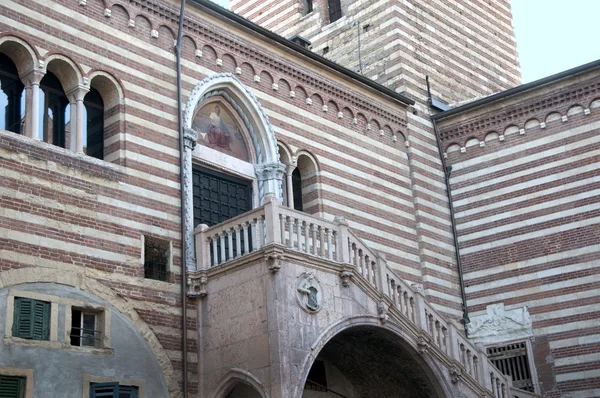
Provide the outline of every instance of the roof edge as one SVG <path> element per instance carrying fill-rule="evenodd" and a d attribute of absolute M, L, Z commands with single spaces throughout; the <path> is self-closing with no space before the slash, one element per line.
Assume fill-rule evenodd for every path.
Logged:
<path fill-rule="evenodd" d="M 415 101 L 355 72 L 310 51 L 259 25 L 208 0 L 189 0 L 188 3 L 205 8 L 246 28 L 295 52 L 307 57 L 316 62 L 321 64 L 365 85 L 396 101 L 399 101 L 407 106 L 415 104 Z"/>
<path fill-rule="evenodd" d="M 600 59 L 553 75 L 548 76 L 544 78 L 503 91 L 458 107 L 450 110 L 433 115 L 432 118 L 437 121 L 460 113 L 499 101 L 506 98 L 520 94 L 526 91 L 535 89 L 569 77 L 585 73 L 594 69 L 600 67 Z"/>

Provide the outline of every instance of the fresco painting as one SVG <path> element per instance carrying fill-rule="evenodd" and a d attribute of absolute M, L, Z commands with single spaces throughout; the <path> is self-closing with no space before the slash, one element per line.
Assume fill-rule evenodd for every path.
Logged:
<path fill-rule="evenodd" d="M 249 154 L 241 132 L 235 120 L 226 108 L 222 104 L 216 103 L 211 103 L 203 106 L 197 111 L 192 123 L 192 128 L 198 132 L 198 143 L 226 154 L 248 162 L 250 161 Z"/>

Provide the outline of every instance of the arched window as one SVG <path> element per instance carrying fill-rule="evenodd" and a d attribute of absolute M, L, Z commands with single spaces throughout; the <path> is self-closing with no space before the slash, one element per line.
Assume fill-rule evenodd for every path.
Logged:
<path fill-rule="evenodd" d="M 330 23 L 334 22 L 341 18 L 342 16 L 342 12 L 340 0 L 328 0 L 329 20 Z"/>
<path fill-rule="evenodd" d="M 302 179 L 300 170 L 296 167 L 292 173 L 293 201 L 295 211 L 296 210 L 303 211 L 303 206 L 302 183 Z"/>
<path fill-rule="evenodd" d="M 0 53 L 0 129 L 10 131 L 19 134 L 22 132 L 25 108 L 25 95 L 24 86 L 18 76 L 18 72 L 16 67 L 12 60 L 4 54 Z"/>
<path fill-rule="evenodd" d="M 305 6 L 304 8 L 305 12 L 304 14 L 306 15 L 312 12 L 314 8 L 313 4 L 313 0 L 305 0 Z"/>
<path fill-rule="evenodd" d="M 39 139 L 57 146 L 65 148 L 66 138 L 65 132 L 70 120 L 70 111 L 69 102 L 65 94 L 59 79 L 51 72 L 47 72 L 40 82 L 40 91 L 39 95 L 40 101 L 40 108 Z"/>
<path fill-rule="evenodd" d="M 100 159 L 104 159 L 104 102 L 98 90 L 92 87 L 91 88 L 84 98 L 85 116 L 86 121 L 83 134 L 84 142 L 84 152 L 88 155 Z"/>

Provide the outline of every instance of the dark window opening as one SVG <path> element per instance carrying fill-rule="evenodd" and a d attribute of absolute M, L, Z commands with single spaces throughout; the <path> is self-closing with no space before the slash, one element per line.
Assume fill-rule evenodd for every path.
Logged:
<path fill-rule="evenodd" d="M 70 340 L 71 345 L 76 346 L 81 346 L 100 347 L 101 335 L 101 331 L 97 330 L 98 324 L 98 318 L 96 313 L 92 313 L 77 309 L 72 309 L 72 318 Z"/>
<path fill-rule="evenodd" d="M 370 29 L 370 24 L 367 24 L 363 26 L 363 30 L 365 33 L 369 31 Z"/>
<path fill-rule="evenodd" d="M 17 68 L 10 58 L 4 54 L 0 54 L 0 129 L 7 130 L 18 134 L 22 133 L 24 124 L 25 102 L 25 93 L 24 86 L 18 76 Z"/>
<path fill-rule="evenodd" d="M 305 386 L 305 389 L 309 390 L 327 392 L 329 391 L 327 387 L 327 380 L 324 361 L 316 360 L 312 366 L 309 372 Z"/>
<path fill-rule="evenodd" d="M 306 0 L 306 11 L 305 15 L 310 13 L 313 12 L 313 0 Z"/>
<path fill-rule="evenodd" d="M 193 195 L 194 217 L 194 227 L 203 224 L 212 226 L 242 214 L 252 209 L 252 186 L 251 182 L 202 167 L 196 166 L 193 169 Z M 225 240 L 225 259 L 221 258 L 221 243 L 219 239 L 216 252 L 211 248 L 211 264 L 221 263 L 228 259 L 229 241 Z M 234 258 L 238 256 L 236 236 L 233 236 L 233 252 Z M 252 252 L 252 242 L 250 230 L 248 233 L 248 247 Z M 245 246 L 243 233 L 240 244 L 243 252 Z"/>
<path fill-rule="evenodd" d="M 144 274 L 145 278 L 163 281 L 168 281 L 168 267 L 170 255 L 170 243 L 164 240 L 148 236 L 144 236 Z"/>
<path fill-rule="evenodd" d="M 328 47 L 324 47 L 323 50 L 323 55 L 325 55 L 329 52 L 330 48 L 327 46 Z"/>
<path fill-rule="evenodd" d="M 47 72 L 40 82 L 40 90 L 39 95 L 40 99 L 40 115 L 41 121 L 39 125 L 40 130 L 38 134 L 39 139 L 60 147 L 65 148 L 66 142 L 66 133 L 71 130 L 74 131 L 71 125 L 70 116 L 70 105 L 59 80 L 53 73 Z"/>
<path fill-rule="evenodd" d="M 294 205 L 294 209 L 299 211 L 303 211 L 302 183 L 301 173 L 297 167 L 292 173 L 292 185 Z"/>
<path fill-rule="evenodd" d="M 331 23 L 336 21 L 342 17 L 342 12 L 340 0 L 328 0 L 329 18 L 329 22 Z"/>
<path fill-rule="evenodd" d="M 532 379 L 527 351 L 526 342 L 521 342 L 498 347 L 493 347 L 487 348 L 488 357 L 492 362 L 504 375 L 511 376 L 513 381 L 513 386 L 520 389 L 531 392 L 535 392 Z"/>
<path fill-rule="evenodd" d="M 0 375 L 0 397 L 5 398 L 25 398 L 26 379 L 25 377 L 5 376 Z"/>
<path fill-rule="evenodd" d="M 90 383 L 90 398 L 138 398 L 138 387 L 132 386 L 127 386 L 121 385 L 117 382 L 110 383 Z"/>
<path fill-rule="evenodd" d="M 91 88 L 84 98 L 85 118 L 86 121 L 85 126 L 86 130 L 83 134 L 84 140 L 84 150 L 87 155 L 99 159 L 104 159 L 104 102 L 99 92 L 95 88 Z"/>
<path fill-rule="evenodd" d="M 50 302 L 36 300 L 28 298 L 15 297 L 14 302 L 14 317 L 12 333 L 14 337 L 35 340 L 49 340 L 50 320 Z"/>

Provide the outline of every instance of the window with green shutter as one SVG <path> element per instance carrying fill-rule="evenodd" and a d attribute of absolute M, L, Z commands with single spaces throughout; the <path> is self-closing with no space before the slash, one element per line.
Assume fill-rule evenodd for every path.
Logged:
<path fill-rule="evenodd" d="M 132 386 L 125 386 L 121 385 L 117 382 L 112 382 L 108 383 L 91 383 L 90 388 L 90 398 L 138 398 L 138 387 Z"/>
<path fill-rule="evenodd" d="M 27 298 L 15 297 L 14 320 L 12 333 L 14 337 L 37 340 L 49 340 L 50 320 L 50 303 L 43 301 Z"/>
<path fill-rule="evenodd" d="M 3 376 L 0 375 L 0 398 L 25 398 L 25 377 Z"/>

